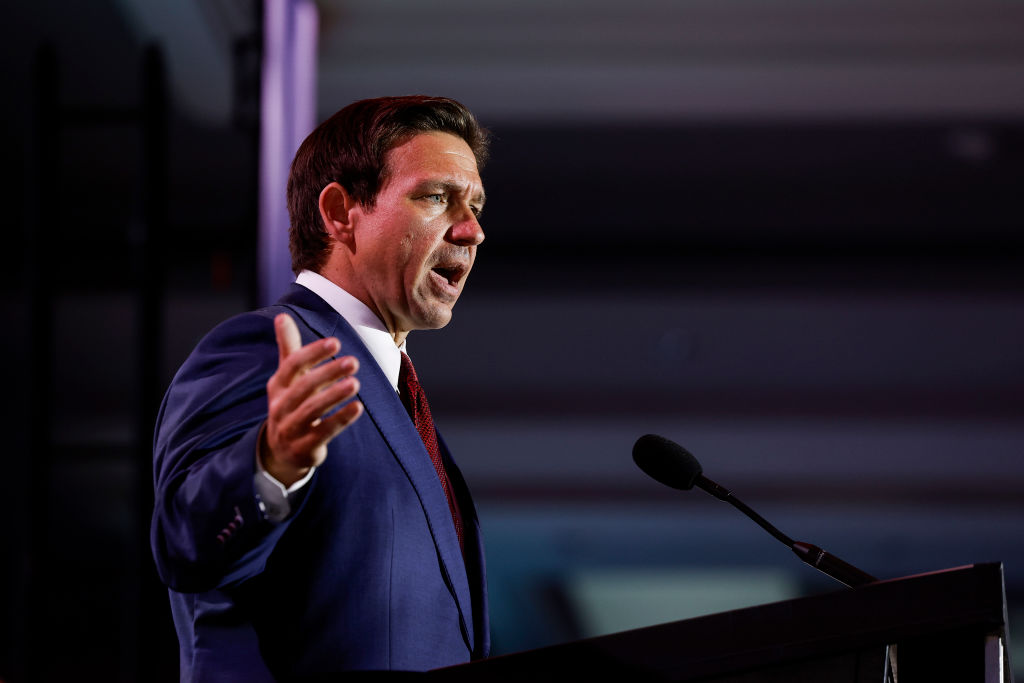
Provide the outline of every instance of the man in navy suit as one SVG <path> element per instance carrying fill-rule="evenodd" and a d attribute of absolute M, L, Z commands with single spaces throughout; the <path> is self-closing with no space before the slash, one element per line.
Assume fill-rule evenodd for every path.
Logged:
<path fill-rule="evenodd" d="M 181 653 L 181 678 L 188 681 L 263 681 L 297 679 L 353 670 L 424 670 L 486 657 L 489 645 L 483 551 L 476 514 L 466 485 L 432 422 L 406 349 L 408 332 L 446 326 L 484 236 L 478 219 L 485 197 L 478 169 L 487 154 L 487 135 L 464 106 L 452 100 L 417 96 L 368 100 L 348 105 L 312 132 L 295 156 L 288 185 L 292 263 L 298 279 L 275 305 L 224 321 L 202 340 L 175 376 L 162 405 L 155 436 L 155 507 L 150 540 L 160 576 L 168 587 Z"/>

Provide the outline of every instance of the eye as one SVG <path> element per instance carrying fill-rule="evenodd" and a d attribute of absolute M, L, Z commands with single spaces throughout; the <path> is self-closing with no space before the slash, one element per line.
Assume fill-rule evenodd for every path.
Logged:
<path fill-rule="evenodd" d="M 423 199 L 431 203 L 440 205 L 446 203 L 447 199 L 443 193 L 433 193 L 424 196 Z"/>
<path fill-rule="evenodd" d="M 483 209 L 481 206 L 470 206 L 471 210 L 475 217 L 479 219 L 482 213 Z"/>

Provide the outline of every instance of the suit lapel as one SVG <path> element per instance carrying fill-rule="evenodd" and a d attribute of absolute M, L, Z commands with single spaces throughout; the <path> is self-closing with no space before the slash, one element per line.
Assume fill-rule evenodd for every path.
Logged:
<path fill-rule="evenodd" d="M 486 569 L 483 542 L 478 515 L 467 485 L 442 436 L 438 430 L 438 437 L 448 474 L 461 508 L 463 517 L 465 537 L 465 568 L 469 579 L 472 598 L 475 649 L 472 655 L 474 659 L 484 658 L 488 655 L 490 647 L 489 616 L 486 585 Z"/>
<path fill-rule="evenodd" d="M 459 611 L 462 631 L 470 651 L 474 652 L 473 606 L 466 569 L 444 491 L 425 447 L 398 395 L 356 332 L 338 313 L 319 297 L 300 285 L 293 284 L 279 302 L 290 310 L 319 337 L 337 336 L 342 342 L 342 354 L 356 356 L 360 363 L 359 377 L 361 387 L 358 397 L 364 406 L 366 414 L 362 419 L 372 420 L 394 456 L 404 470 L 420 501 L 440 559 L 445 580 L 455 599 Z M 479 533 L 474 510 L 474 533 Z"/>

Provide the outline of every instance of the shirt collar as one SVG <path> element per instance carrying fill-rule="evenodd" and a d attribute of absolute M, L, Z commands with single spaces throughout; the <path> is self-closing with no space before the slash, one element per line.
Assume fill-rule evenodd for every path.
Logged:
<path fill-rule="evenodd" d="M 401 361 L 401 352 L 407 352 L 407 340 L 397 347 L 393 338 L 382 322 L 369 307 L 336 284 L 319 274 L 305 269 L 297 277 L 295 281 L 319 296 L 343 317 L 352 326 L 375 360 L 393 387 L 397 392 Z"/>

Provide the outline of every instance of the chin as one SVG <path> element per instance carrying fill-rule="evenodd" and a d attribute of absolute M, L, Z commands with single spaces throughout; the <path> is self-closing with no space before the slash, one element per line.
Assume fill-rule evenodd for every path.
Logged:
<path fill-rule="evenodd" d="M 429 324 L 425 329 L 439 329 L 443 328 L 448 325 L 451 321 L 453 316 L 450 312 L 448 315 L 432 319 Z"/>
<path fill-rule="evenodd" d="M 448 325 L 453 316 L 451 309 L 446 307 L 439 307 L 432 310 L 422 311 L 420 315 L 416 316 L 417 322 L 413 329 L 440 329 Z"/>

